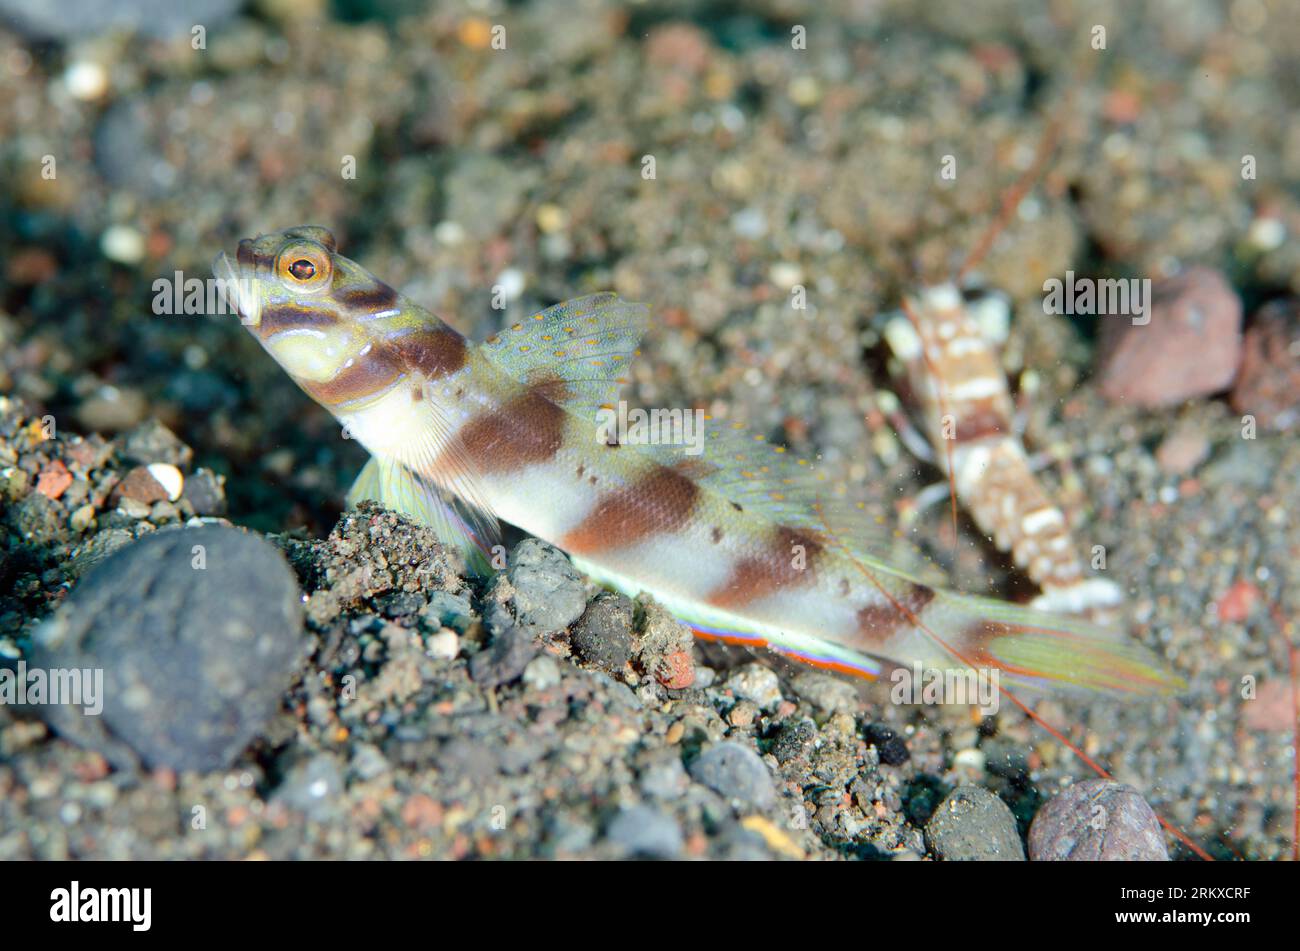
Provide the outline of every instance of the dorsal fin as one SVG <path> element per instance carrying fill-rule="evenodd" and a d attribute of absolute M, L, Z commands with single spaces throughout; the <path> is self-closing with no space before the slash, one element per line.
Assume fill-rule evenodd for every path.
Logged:
<path fill-rule="evenodd" d="M 483 352 L 497 367 L 519 381 L 531 385 L 547 382 L 554 399 L 573 413 L 593 418 L 596 410 L 617 401 L 621 388 L 628 382 L 629 367 L 648 323 L 648 310 L 645 305 L 624 301 L 612 293 L 601 293 L 567 301 L 526 318 L 491 336 L 482 344 Z"/>

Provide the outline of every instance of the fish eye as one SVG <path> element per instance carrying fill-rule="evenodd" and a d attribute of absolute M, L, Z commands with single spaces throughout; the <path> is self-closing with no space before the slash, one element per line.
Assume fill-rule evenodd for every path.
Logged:
<path fill-rule="evenodd" d="M 331 273 L 331 263 L 328 254 L 320 247 L 310 243 L 297 243 L 285 249 L 280 255 L 277 264 L 277 271 L 286 284 L 308 291 L 314 291 L 323 287 L 328 283 Z"/>

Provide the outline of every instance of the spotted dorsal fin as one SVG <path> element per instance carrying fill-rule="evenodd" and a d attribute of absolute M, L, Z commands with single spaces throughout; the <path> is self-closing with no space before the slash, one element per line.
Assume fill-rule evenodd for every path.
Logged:
<path fill-rule="evenodd" d="M 629 382 L 630 365 L 649 321 L 646 306 L 621 300 L 614 293 L 601 293 L 564 302 L 517 322 L 485 340 L 481 351 L 501 370 L 528 386 L 545 385 L 547 396 L 576 415 L 593 417 L 597 410 L 617 402 L 621 388 Z"/>

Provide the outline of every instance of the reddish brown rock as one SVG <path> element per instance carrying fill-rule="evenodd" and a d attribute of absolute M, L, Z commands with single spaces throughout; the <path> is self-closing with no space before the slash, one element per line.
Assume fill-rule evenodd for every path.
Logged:
<path fill-rule="evenodd" d="M 684 689 L 688 687 L 694 682 L 695 676 L 693 660 L 689 652 L 681 649 L 666 656 L 663 660 L 661 669 L 657 673 L 657 678 L 661 684 L 670 689 Z"/>
<path fill-rule="evenodd" d="M 146 467 L 141 466 L 130 470 L 116 489 L 114 495 L 115 501 L 125 497 L 148 505 L 168 499 L 167 489 L 152 475 Z"/>
<path fill-rule="evenodd" d="M 1259 427 L 1281 431 L 1293 428 L 1300 422 L 1300 300 L 1288 299 L 1270 302 L 1256 313 L 1245 335 L 1241 368 L 1230 398 L 1233 409 L 1243 415 L 1253 415 Z"/>
<path fill-rule="evenodd" d="M 1027 837 L 1031 861 L 1168 861 L 1168 855 L 1159 821 L 1151 808 L 1136 790 L 1130 786 L 1104 779 L 1094 779 L 1078 783 L 1064 790 L 1040 809 L 1032 823 Z"/>
<path fill-rule="evenodd" d="M 1099 363 L 1101 393 L 1111 402 L 1133 404 L 1147 408 L 1168 406 L 1224 390 L 1231 384 L 1240 361 L 1242 308 L 1239 297 L 1218 271 L 1198 266 L 1177 277 L 1156 283 L 1152 288 L 1149 322 L 1135 324 L 1129 317 L 1103 316 Z"/>
<path fill-rule="evenodd" d="M 53 460 L 39 475 L 36 486 L 36 491 L 53 500 L 58 499 L 73 482 L 73 478 L 63 463 L 58 460 Z"/>

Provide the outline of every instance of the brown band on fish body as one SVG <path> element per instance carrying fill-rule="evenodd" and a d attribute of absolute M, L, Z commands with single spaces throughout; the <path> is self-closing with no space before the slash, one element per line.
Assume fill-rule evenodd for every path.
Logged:
<path fill-rule="evenodd" d="M 398 306 L 400 296 L 393 288 L 376 280 L 374 283 L 366 286 L 350 288 L 337 292 L 335 298 L 340 306 L 354 312 L 378 312 L 392 309 Z"/>
<path fill-rule="evenodd" d="M 760 554 L 744 558 L 737 563 L 730 578 L 706 598 L 709 603 L 725 609 L 734 609 L 761 599 L 788 587 L 810 584 L 815 576 L 815 562 L 824 550 L 824 545 L 816 536 L 806 530 L 782 525 L 776 527 L 765 548 Z M 795 561 L 801 554 L 804 567 L 797 567 Z"/>
<path fill-rule="evenodd" d="M 527 384 L 532 392 L 537 396 L 560 406 L 573 398 L 573 391 L 569 382 L 549 371 L 543 371 L 530 376 Z"/>
<path fill-rule="evenodd" d="M 262 310 L 259 323 L 256 329 L 261 339 L 268 340 L 276 334 L 293 330 L 328 327 L 336 325 L 339 321 L 335 314 L 323 308 L 304 308 L 290 303 L 281 303 L 267 306 Z"/>
<path fill-rule="evenodd" d="M 344 367 L 330 380 L 322 382 L 304 381 L 301 385 L 313 398 L 324 405 L 336 407 L 380 395 L 390 389 L 405 376 L 405 366 L 399 354 L 391 347 L 384 345 L 376 345 Z"/>
<path fill-rule="evenodd" d="M 454 451 L 462 453 L 484 473 L 510 472 L 548 461 L 553 458 L 562 446 L 567 416 L 563 408 L 532 389 L 526 389 L 497 409 L 485 412 L 469 420 L 456 436 Z"/>
<path fill-rule="evenodd" d="M 934 590 L 922 584 L 913 584 L 900 596 L 893 596 L 893 600 L 875 601 L 857 610 L 857 632 L 861 642 L 859 646 L 880 647 L 902 629 L 913 627 L 920 618 L 921 613 L 935 596 Z"/>
<path fill-rule="evenodd" d="M 964 659 L 976 668 L 996 668 L 1013 673 L 1021 672 L 996 658 L 989 648 L 996 639 L 1023 633 L 1024 629 L 1017 626 L 982 618 L 968 626 L 960 633 L 958 642 Z M 1033 671 L 1022 671 L 1031 675 Z"/>
<path fill-rule="evenodd" d="M 395 349 L 403 361 L 408 371 L 422 373 L 428 380 L 436 380 L 455 373 L 465 365 L 467 357 L 467 345 L 464 337 L 450 327 L 419 329 L 403 334 L 389 337 L 388 345 Z"/>
<path fill-rule="evenodd" d="M 236 261 L 243 267 L 258 270 L 269 270 L 273 268 L 275 257 L 271 255 L 258 251 L 251 239 L 242 239 L 237 246 Z"/>
<path fill-rule="evenodd" d="M 701 490 L 695 482 L 670 467 L 657 465 L 640 480 L 604 495 L 580 523 L 564 537 L 560 547 L 583 554 L 590 554 L 605 549 L 626 547 L 663 533 L 673 532 L 689 522 Z"/>

